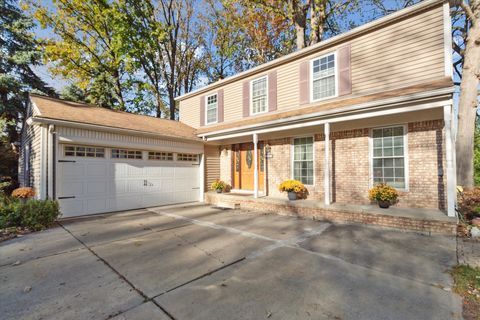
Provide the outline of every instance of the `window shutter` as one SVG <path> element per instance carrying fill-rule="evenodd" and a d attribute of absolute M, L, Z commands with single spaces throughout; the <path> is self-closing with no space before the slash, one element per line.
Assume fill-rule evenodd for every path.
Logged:
<path fill-rule="evenodd" d="M 244 81 L 243 84 L 243 117 L 247 117 L 249 116 L 250 106 L 250 85 L 249 81 Z"/>
<path fill-rule="evenodd" d="M 277 109 L 277 73 L 276 71 L 272 71 L 268 73 L 268 110 L 269 112 L 276 111 Z"/>
<path fill-rule="evenodd" d="M 339 95 L 347 95 L 352 93 L 351 72 L 351 50 L 350 45 L 348 45 L 338 49 L 338 67 L 339 79 L 338 83 L 339 89 Z"/>
<path fill-rule="evenodd" d="M 309 69 L 310 63 L 307 59 L 307 61 L 302 61 L 299 66 L 299 87 L 300 85 L 299 96 L 300 94 L 299 101 L 300 105 L 308 104 L 310 102 L 309 81 Z"/>
<path fill-rule="evenodd" d="M 205 96 L 200 96 L 200 126 L 204 126 L 205 124 Z"/>
<path fill-rule="evenodd" d="M 219 123 L 224 121 L 224 94 L 223 89 L 219 89 L 217 93 L 217 101 L 218 115 L 217 122 L 219 122 Z"/>

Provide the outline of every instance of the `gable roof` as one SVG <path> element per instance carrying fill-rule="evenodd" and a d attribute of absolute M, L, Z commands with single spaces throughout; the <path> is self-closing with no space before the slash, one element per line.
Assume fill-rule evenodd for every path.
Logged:
<path fill-rule="evenodd" d="M 424 11 L 447 3 L 447 0 L 423 0 L 418 3 L 362 25 L 340 34 L 315 44 L 260 65 L 244 71 L 225 78 L 179 96 L 174 99 L 177 101 L 181 101 L 221 87 L 228 84 L 274 68 L 292 61 L 301 59 L 311 54 L 350 40 L 354 38 L 387 25 Z"/>
<path fill-rule="evenodd" d="M 81 124 L 86 124 L 135 131 L 139 133 L 146 133 L 173 138 L 200 141 L 196 134 L 196 130 L 188 125 L 177 121 L 158 118 L 150 116 L 134 114 L 126 112 L 113 110 L 108 109 L 83 103 L 79 103 L 62 100 L 34 94 L 30 94 L 30 99 L 36 108 L 35 119 L 39 119 L 63 121 Z"/>

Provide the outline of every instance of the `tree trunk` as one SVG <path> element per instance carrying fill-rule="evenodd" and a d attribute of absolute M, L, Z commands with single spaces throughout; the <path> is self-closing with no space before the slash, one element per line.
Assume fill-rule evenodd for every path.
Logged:
<path fill-rule="evenodd" d="M 460 87 L 460 92 L 458 118 L 458 129 L 456 143 L 457 184 L 469 189 L 474 186 L 473 176 L 474 174 L 473 160 L 474 136 L 478 92 L 478 88 L 480 73 L 480 23 L 477 18 L 476 22 L 472 22 L 472 26 L 469 32 L 465 49 L 464 60 L 462 72 L 462 79 Z M 477 8 L 475 14 L 478 18 L 480 15 L 480 8 Z"/>
<path fill-rule="evenodd" d="M 173 88 L 168 88 L 169 103 L 170 117 L 171 120 L 175 120 L 175 113 L 176 109 L 175 98 L 175 93 Z"/>
<path fill-rule="evenodd" d="M 298 0 L 290 0 L 289 3 L 289 7 L 290 15 L 294 23 L 295 28 L 296 32 L 296 44 L 297 50 L 303 49 L 306 45 L 305 37 L 306 27 L 306 17 L 308 10 L 307 6 L 304 7 Z"/>

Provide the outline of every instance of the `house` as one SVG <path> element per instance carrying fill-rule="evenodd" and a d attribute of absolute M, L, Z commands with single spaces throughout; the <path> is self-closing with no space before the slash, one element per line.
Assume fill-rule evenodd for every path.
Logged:
<path fill-rule="evenodd" d="M 401 191 L 399 206 L 441 209 L 454 217 L 455 185 L 454 151 L 451 131 L 452 121 L 452 91 L 451 21 L 448 1 L 428 0 L 319 43 L 186 94 L 177 98 L 181 121 L 197 130 L 197 135 L 205 141 L 206 179 L 208 183 L 219 177 L 232 186 L 233 190 L 244 190 L 252 192 L 254 196 L 280 196 L 278 186 L 284 179 L 297 179 L 307 185 L 310 199 L 319 199 L 327 205 L 333 203 L 368 204 L 368 189 L 376 183 L 385 182 Z"/>
<path fill-rule="evenodd" d="M 234 193 L 251 194 L 253 198 L 281 196 L 277 187 L 284 179 L 298 179 L 308 187 L 309 198 L 328 206 L 333 203 L 368 204 L 368 189 L 376 183 L 385 182 L 397 188 L 401 194 L 398 206 L 438 209 L 455 216 L 455 174 L 452 129 L 452 95 L 453 91 L 450 18 L 448 1 L 428 0 L 319 43 L 178 97 L 180 122 L 124 113 L 91 106 L 31 95 L 30 113 L 22 134 L 22 155 L 20 161 L 20 178 L 22 185 L 32 185 L 38 192 L 38 197 L 59 199 L 64 216 L 71 216 L 194 201 L 213 201 L 204 191 L 214 179 L 221 179 L 230 184 Z"/>

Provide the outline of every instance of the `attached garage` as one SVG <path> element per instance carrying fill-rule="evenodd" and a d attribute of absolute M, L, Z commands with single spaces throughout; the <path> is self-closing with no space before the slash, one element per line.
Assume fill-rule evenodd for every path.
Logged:
<path fill-rule="evenodd" d="M 32 95 L 30 117 L 23 129 L 25 133 L 22 138 L 22 158 L 20 162 L 21 185 L 35 187 L 38 198 L 53 198 L 59 201 L 63 217 L 69 217 L 198 201 L 203 201 L 203 142 L 196 137 L 194 129 L 179 122 L 132 114 Z M 31 126 L 40 130 L 27 130 Z M 36 134 L 26 134 L 29 132 L 39 132 Z"/>

